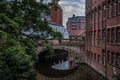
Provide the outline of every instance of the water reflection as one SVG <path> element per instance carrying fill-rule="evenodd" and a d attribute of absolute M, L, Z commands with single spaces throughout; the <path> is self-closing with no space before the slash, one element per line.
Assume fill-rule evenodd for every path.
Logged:
<path fill-rule="evenodd" d="M 64 70 L 69 69 L 69 61 L 66 61 L 62 62 L 64 61 L 60 62 L 60 60 L 58 64 L 53 63 L 56 64 L 52 66 L 52 68 L 60 70 Z"/>

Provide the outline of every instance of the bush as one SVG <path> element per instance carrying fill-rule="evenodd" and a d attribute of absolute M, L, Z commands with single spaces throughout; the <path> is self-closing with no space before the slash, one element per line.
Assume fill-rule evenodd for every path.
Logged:
<path fill-rule="evenodd" d="M 32 70 L 32 64 L 31 57 L 26 54 L 25 53 L 24 47 L 23 49 L 20 45 L 19 43 L 18 45 L 16 45 L 9 47 L 4 48 L 4 49 L 0 54 L 0 80 L 26 80 L 27 77 L 31 74 Z"/>

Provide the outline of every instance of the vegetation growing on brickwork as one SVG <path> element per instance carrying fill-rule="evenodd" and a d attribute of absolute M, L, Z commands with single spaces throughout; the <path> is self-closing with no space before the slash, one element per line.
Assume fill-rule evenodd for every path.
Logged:
<path fill-rule="evenodd" d="M 28 77 L 33 71 L 32 67 L 34 62 L 35 61 L 37 60 L 37 56 L 35 52 L 35 49 L 38 45 L 38 41 L 41 40 L 46 39 L 49 35 L 53 36 L 52 35 L 53 30 L 52 29 L 48 24 L 45 18 L 41 16 L 46 16 L 50 14 L 50 11 L 49 6 L 46 5 L 40 2 L 36 2 L 36 0 L 12 0 L 8 2 L 5 0 L 0 0 L 0 80 L 26 80 Z"/>

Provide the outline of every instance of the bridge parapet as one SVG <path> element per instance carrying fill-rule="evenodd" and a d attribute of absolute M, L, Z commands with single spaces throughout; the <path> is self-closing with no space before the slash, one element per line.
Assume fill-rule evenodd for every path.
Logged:
<path fill-rule="evenodd" d="M 79 47 L 69 46 L 53 46 L 54 49 L 62 49 L 66 50 L 70 52 L 80 53 L 80 48 Z M 39 46 L 36 51 L 37 53 L 38 54 L 43 51 L 48 50 L 44 47 Z"/>
<path fill-rule="evenodd" d="M 86 56 L 84 48 L 80 47 L 68 46 L 64 46 L 61 45 L 57 46 L 53 46 L 54 49 L 62 49 L 68 51 L 69 55 L 68 53 L 69 57 L 68 55 L 69 60 L 73 61 L 75 63 L 73 65 L 77 63 L 86 63 Z M 37 54 L 38 54 L 46 50 L 48 50 L 44 47 L 38 47 L 37 50 Z"/>

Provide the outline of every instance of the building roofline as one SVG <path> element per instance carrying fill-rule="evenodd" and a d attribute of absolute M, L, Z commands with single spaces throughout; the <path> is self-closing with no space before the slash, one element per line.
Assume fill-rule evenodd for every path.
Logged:
<path fill-rule="evenodd" d="M 63 27 L 65 26 L 52 22 L 48 22 L 48 24 L 55 25 Z"/>

